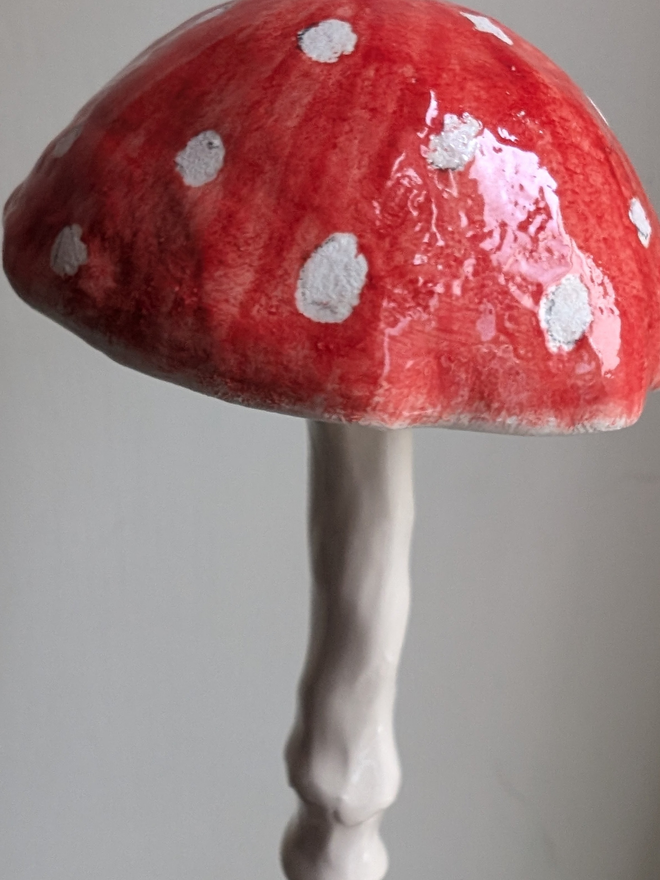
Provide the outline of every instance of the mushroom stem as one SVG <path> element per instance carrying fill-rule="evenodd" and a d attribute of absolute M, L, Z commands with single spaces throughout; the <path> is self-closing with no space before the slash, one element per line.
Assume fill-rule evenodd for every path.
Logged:
<path fill-rule="evenodd" d="M 409 602 L 409 554 L 413 520 L 412 439 L 411 430 L 390 430 L 351 425 L 310 422 L 310 498 L 309 521 L 313 590 L 311 632 L 307 659 L 299 690 L 298 716 L 286 750 L 290 784 L 300 796 L 300 809 L 289 825 L 282 847 L 282 863 L 288 880 L 381 880 L 387 871 L 388 857 L 378 831 L 383 812 L 394 801 L 400 784 L 400 769 L 393 731 L 393 713 L 397 670 L 407 622 Z"/>

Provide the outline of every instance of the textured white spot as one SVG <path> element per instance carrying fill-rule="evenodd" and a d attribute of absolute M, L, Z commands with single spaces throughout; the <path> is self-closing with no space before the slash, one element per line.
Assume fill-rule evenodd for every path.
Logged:
<path fill-rule="evenodd" d="M 430 138 L 429 147 L 425 152 L 427 161 L 433 167 L 444 170 L 463 170 L 474 157 L 477 149 L 477 138 L 482 129 L 482 124 L 465 112 L 461 118 L 452 114 L 445 114 L 443 132 Z"/>
<path fill-rule="evenodd" d="M 208 129 L 190 140 L 185 149 L 176 156 L 176 164 L 180 174 L 187 185 L 194 187 L 199 187 L 214 180 L 224 163 L 225 151 L 221 136 L 216 132 Z"/>
<path fill-rule="evenodd" d="M 335 19 L 327 19 L 298 33 L 298 43 L 302 51 L 313 60 L 324 63 L 335 63 L 342 54 L 349 54 L 354 51 L 357 41 L 357 36 L 348 22 Z"/>
<path fill-rule="evenodd" d="M 547 345 L 551 351 L 570 351 L 585 334 L 594 320 L 589 300 L 589 291 L 578 275 L 566 275 L 560 283 L 544 293 L 539 305 L 538 315 L 541 326 L 545 332 Z"/>
<path fill-rule="evenodd" d="M 358 304 L 361 291 L 365 283 L 368 267 L 365 257 L 358 253 L 358 240 L 352 233 L 335 233 L 313 252 L 301 270 L 296 292 L 296 304 L 301 313 L 312 320 L 324 323 L 338 323 L 344 321 Z"/>
<path fill-rule="evenodd" d="M 461 14 L 472 22 L 479 31 L 492 34 L 509 45 L 513 45 L 511 38 L 498 26 L 485 16 L 462 12 Z"/>
<path fill-rule="evenodd" d="M 640 240 L 645 247 L 649 247 L 652 230 L 650 222 L 646 213 L 639 199 L 634 197 L 630 204 L 629 217 L 637 229 Z"/>
<path fill-rule="evenodd" d="M 81 125 L 77 125 L 61 137 L 57 142 L 53 150 L 53 156 L 56 158 L 60 158 L 64 156 L 81 134 L 83 126 Z"/>
<path fill-rule="evenodd" d="M 81 239 L 82 229 L 78 224 L 66 227 L 59 233 L 52 247 L 50 260 L 53 271 L 62 277 L 75 275 L 81 265 L 87 264 L 88 256 L 87 247 Z"/>

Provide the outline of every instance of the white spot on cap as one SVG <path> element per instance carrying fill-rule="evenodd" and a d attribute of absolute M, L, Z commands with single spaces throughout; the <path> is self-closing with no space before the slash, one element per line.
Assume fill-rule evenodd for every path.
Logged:
<path fill-rule="evenodd" d="M 585 334 L 594 320 L 589 300 L 589 291 L 578 275 L 566 275 L 560 283 L 544 293 L 539 305 L 538 315 L 541 326 L 545 332 L 548 348 L 553 352 L 570 351 Z"/>
<path fill-rule="evenodd" d="M 56 158 L 60 158 L 64 156 L 81 134 L 83 126 L 81 125 L 77 125 L 61 137 L 58 140 L 53 150 L 53 156 Z"/>
<path fill-rule="evenodd" d="M 630 204 L 629 217 L 637 229 L 640 240 L 645 247 L 649 247 L 652 230 L 650 222 L 646 213 L 639 199 L 634 197 Z"/>
<path fill-rule="evenodd" d="M 50 260 L 53 271 L 62 277 L 71 276 L 76 274 L 80 266 L 86 264 L 88 260 L 88 249 L 81 239 L 82 229 L 78 224 L 66 227 L 59 233 L 52 247 Z"/>
<path fill-rule="evenodd" d="M 498 26 L 485 16 L 463 12 L 460 14 L 467 18 L 475 25 L 476 29 L 482 32 L 492 34 L 509 45 L 513 45 L 511 38 Z"/>
<path fill-rule="evenodd" d="M 358 304 L 361 291 L 366 280 L 368 265 L 364 256 L 358 253 L 358 244 L 356 236 L 350 233 L 335 233 L 313 252 L 301 270 L 296 291 L 296 303 L 300 312 L 311 320 L 324 323 L 338 323 L 344 321 Z"/>
<path fill-rule="evenodd" d="M 443 132 L 430 138 L 428 149 L 424 151 L 428 163 L 436 168 L 444 170 L 463 170 L 474 157 L 477 149 L 477 138 L 482 129 L 482 124 L 465 112 L 461 118 L 452 114 L 445 114 Z"/>
<path fill-rule="evenodd" d="M 348 22 L 335 19 L 327 19 L 302 31 L 298 35 L 298 43 L 302 51 L 313 60 L 324 63 L 334 63 L 344 54 L 350 54 L 354 51 L 357 41 L 357 36 Z"/>
<path fill-rule="evenodd" d="M 203 132 L 190 140 L 184 150 L 177 155 L 176 162 L 178 170 L 186 184 L 192 187 L 199 187 L 214 180 L 224 164 L 225 150 L 222 140 L 219 134 L 211 129 Z"/>

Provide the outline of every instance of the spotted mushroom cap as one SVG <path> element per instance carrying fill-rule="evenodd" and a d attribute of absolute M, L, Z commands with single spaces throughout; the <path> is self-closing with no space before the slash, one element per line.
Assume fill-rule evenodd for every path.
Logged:
<path fill-rule="evenodd" d="M 638 419 L 647 390 L 660 384 L 660 227 L 633 168 L 598 109 L 547 57 L 504 26 L 471 10 L 430 0 L 238 0 L 201 14 L 149 48 L 93 99 L 48 149 L 5 208 L 5 269 L 22 298 L 123 364 L 226 400 L 307 417 L 395 427 L 432 424 L 524 433 L 562 433 L 623 427 Z"/>

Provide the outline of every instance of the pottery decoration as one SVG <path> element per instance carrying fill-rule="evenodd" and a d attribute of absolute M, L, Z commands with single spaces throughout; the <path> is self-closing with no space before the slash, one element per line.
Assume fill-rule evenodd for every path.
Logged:
<path fill-rule="evenodd" d="M 148 48 L 89 103 L 51 144 L 5 206 L 4 269 L 22 299 L 122 364 L 227 401 L 310 419 L 310 535 L 314 597 L 311 645 L 299 697 L 299 715 L 287 749 L 290 780 L 302 803 L 286 834 L 281 858 L 289 880 L 381 880 L 388 867 L 378 829 L 383 812 L 396 796 L 400 776 L 392 726 L 396 671 L 407 619 L 409 548 L 413 514 L 411 426 L 430 425 L 525 434 L 565 434 L 623 428 L 638 420 L 648 391 L 660 386 L 660 230 L 657 217 L 628 158 L 595 104 L 546 56 L 498 21 L 465 8 L 431 0 L 235 0 L 200 14 Z"/>

